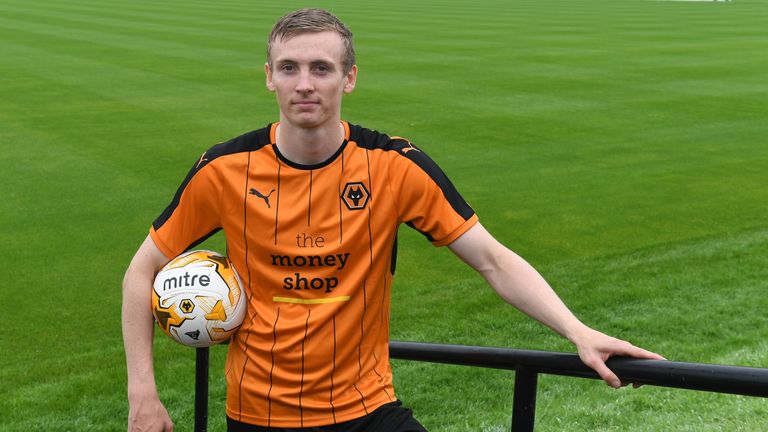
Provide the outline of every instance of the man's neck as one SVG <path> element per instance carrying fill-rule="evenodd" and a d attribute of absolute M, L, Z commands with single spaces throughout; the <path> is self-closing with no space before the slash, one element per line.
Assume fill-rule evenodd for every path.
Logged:
<path fill-rule="evenodd" d="M 281 154 L 291 161 L 303 165 L 312 165 L 324 162 L 336 152 L 342 144 L 345 137 L 344 128 L 340 121 L 331 123 L 317 128 L 300 128 L 281 121 L 276 131 L 276 144 Z"/>

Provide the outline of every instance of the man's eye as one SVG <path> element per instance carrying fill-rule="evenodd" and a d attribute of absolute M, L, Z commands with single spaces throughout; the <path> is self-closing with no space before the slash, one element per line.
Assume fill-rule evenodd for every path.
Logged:
<path fill-rule="evenodd" d="M 324 65 L 318 65 L 314 68 L 316 72 L 321 73 L 327 73 L 331 70 L 330 69 L 328 66 Z"/>
<path fill-rule="evenodd" d="M 291 72 L 294 70 L 294 66 L 289 64 L 285 64 L 280 67 L 281 71 L 287 72 Z"/>

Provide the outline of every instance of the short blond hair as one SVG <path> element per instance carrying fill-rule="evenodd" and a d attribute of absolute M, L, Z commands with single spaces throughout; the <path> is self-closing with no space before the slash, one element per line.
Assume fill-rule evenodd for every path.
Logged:
<path fill-rule="evenodd" d="M 355 54 L 351 31 L 337 17 L 326 10 L 313 8 L 305 8 L 288 13 L 280 18 L 274 26 L 270 34 L 267 45 L 267 62 L 272 68 L 271 50 L 275 41 L 280 40 L 286 40 L 303 33 L 317 33 L 325 31 L 336 31 L 341 37 L 345 47 L 345 52 L 342 59 L 343 70 L 346 75 L 355 63 Z"/>

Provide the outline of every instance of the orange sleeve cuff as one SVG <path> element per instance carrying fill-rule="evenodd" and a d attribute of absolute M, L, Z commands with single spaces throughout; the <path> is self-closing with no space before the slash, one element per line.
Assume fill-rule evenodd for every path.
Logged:
<path fill-rule="evenodd" d="M 453 231 L 447 236 L 441 239 L 434 241 L 433 244 L 436 247 L 444 246 L 449 244 L 456 240 L 478 222 L 478 216 L 475 214 Z"/>
<path fill-rule="evenodd" d="M 162 240 L 159 235 L 154 228 L 154 226 L 150 226 L 149 234 L 155 244 L 160 251 L 170 260 L 174 259 L 178 254 L 174 253 Z"/>

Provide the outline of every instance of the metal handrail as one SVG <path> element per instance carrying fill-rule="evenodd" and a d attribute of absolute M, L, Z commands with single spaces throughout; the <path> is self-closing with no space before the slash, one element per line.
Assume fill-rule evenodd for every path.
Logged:
<path fill-rule="evenodd" d="M 597 373 L 582 363 L 578 355 L 565 353 L 488 347 L 393 341 L 389 342 L 390 358 L 397 359 L 511 370 L 515 370 L 515 381 L 512 423 L 512 432 L 528 432 L 534 430 L 537 377 L 540 373 L 555 375 L 595 379 L 600 379 Z M 626 358 L 618 357 L 609 359 L 606 364 L 622 381 L 640 384 L 761 397 L 768 397 L 768 369 L 748 367 Z M 195 432 L 207 432 L 208 366 L 209 348 L 198 348 L 196 355 Z"/>
<path fill-rule="evenodd" d="M 625 358 L 610 358 L 606 364 L 622 381 L 642 384 L 762 397 L 768 397 L 768 369 L 747 367 Z M 585 378 L 601 379 L 594 371 L 582 363 L 578 355 L 566 353 L 487 347 L 390 341 L 390 356 L 397 359 L 427 361 L 431 362 L 511 370 L 524 366 L 538 373 Z"/>
<path fill-rule="evenodd" d="M 528 432 L 534 429 L 537 378 L 539 373 L 583 378 L 600 379 L 599 375 L 584 364 L 576 354 L 501 348 L 394 341 L 390 341 L 390 358 L 510 370 L 516 370 L 512 422 L 512 432 Z M 763 397 L 768 397 L 768 369 L 747 367 L 616 357 L 608 360 L 606 364 L 623 382 L 685 389 Z"/>

